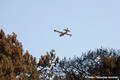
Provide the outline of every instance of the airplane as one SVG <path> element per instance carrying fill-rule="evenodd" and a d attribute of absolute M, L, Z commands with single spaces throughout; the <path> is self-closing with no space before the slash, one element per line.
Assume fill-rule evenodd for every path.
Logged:
<path fill-rule="evenodd" d="M 69 28 L 65 29 L 62 29 L 66 32 L 63 32 L 55 30 L 53 31 L 56 32 L 60 33 L 59 37 L 60 35 L 60 37 L 66 34 L 67 35 L 72 36 L 72 34 L 69 34 L 67 33 L 71 31 L 67 29 Z"/>

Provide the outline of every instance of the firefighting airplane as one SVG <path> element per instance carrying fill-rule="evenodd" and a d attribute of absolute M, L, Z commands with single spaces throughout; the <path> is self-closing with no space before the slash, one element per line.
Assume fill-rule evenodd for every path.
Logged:
<path fill-rule="evenodd" d="M 72 34 L 69 34 L 67 33 L 71 31 L 67 29 L 69 28 L 65 29 L 62 29 L 66 32 L 63 32 L 55 30 L 53 31 L 56 32 L 60 33 L 59 37 L 60 35 L 60 37 L 64 35 L 67 35 L 72 36 Z"/>

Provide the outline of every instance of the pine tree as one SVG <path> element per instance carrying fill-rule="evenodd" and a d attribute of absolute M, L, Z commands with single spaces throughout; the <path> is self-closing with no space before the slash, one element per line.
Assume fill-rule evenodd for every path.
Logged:
<path fill-rule="evenodd" d="M 36 58 L 29 54 L 29 53 L 27 50 L 23 55 L 23 51 L 22 44 L 17 40 L 17 36 L 14 32 L 13 35 L 9 35 L 5 36 L 5 34 L 3 30 L 1 30 L 0 33 L 0 80 L 39 80 L 43 79 L 44 80 L 48 78 L 49 80 L 53 75 L 52 69 L 56 66 L 57 62 L 58 64 L 59 59 L 58 57 L 56 58 L 54 51 L 56 50 L 52 50 L 49 54 L 47 51 L 47 54 L 43 56 L 41 56 L 41 57 L 38 63 L 37 64 Z"/>

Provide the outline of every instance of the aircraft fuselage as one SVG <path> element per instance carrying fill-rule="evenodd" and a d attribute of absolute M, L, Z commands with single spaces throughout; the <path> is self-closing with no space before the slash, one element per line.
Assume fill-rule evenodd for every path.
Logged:
<path fill-rule="evenodd" d="M 61 31 L 54 30 L 54 32 L 57 32 L 61 34 L 59 35 L 60 37 L 64 35 L 67 35 L 72 36 L 72 34 L 66 34 L 71 31 L 67 29 L 69 28 L 65 29 L 64 28 L 65 32 L 61 32 Z"/>
<path fill-rule="evenodd" d="M 59 35 L 62 36 L 68 33 L 66 32 L 64 32 Z"/>

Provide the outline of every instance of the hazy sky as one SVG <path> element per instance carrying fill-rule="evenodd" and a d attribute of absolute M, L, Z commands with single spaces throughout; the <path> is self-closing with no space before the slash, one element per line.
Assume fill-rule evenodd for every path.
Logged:
<path fill-rule="evenodd" d="M 67 58 L 72 57 L 75 55 L 80 56 L 82 52 L 86 52 L 89 50 L 96 50 L 94 49 L 99 48 L 102 46 L 106 48 L 110 47 L 108 48 L 120 49 L 120 0 L 0 0 L 0 29 L 3 29 L 6 34 L 12 34 L 14 31 L 17 35 L 17 39 L 22 43 L 24 51 L 28 50 L 33 56 L 38 58 L 42 55 L 45 55 L 47 51 L 50 51 L 51 49 L 55 49 L 56 53 L 56 55 L 60 57 L 60 58 L 67 57 Z M 59 37 L 59 34 L 54 32 L 54 29 L 62 31 L 64 28 L 68 28 L 72 31 L 70 32 L 73 36 L 71 37 L 66 35 L 62 37 Z"/>

